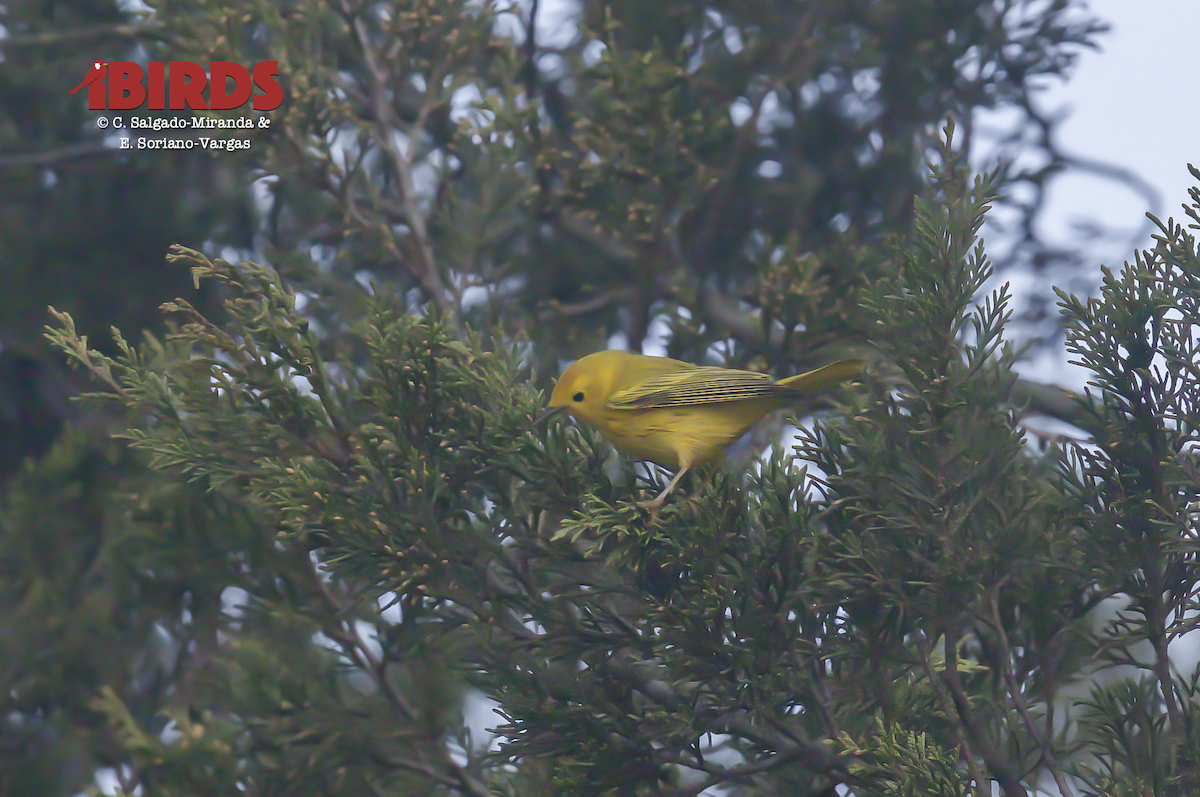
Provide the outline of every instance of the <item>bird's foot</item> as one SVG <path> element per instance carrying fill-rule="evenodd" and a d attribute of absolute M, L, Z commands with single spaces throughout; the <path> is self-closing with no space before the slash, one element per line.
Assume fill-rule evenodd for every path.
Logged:
<path fill-rule="evenodd" d="M 653 523 L 656 519 L 659 512 L 664 502 L 664 497 L 660 496 L 656 498 L 648 501 L 639 501 L 636 505 L 641 508 L 650 509 L 650 522 Z"/>

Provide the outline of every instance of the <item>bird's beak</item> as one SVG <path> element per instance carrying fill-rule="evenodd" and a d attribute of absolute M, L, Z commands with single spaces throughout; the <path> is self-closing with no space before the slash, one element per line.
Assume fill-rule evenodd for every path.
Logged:
<path fill-rule="evenodd" d="M 545 423 L 551 418 L 562 413 L 566 408 L 565 404 L 560 406 L 548 407 L 537 416 L 534 422 L 535 426 Z"/>

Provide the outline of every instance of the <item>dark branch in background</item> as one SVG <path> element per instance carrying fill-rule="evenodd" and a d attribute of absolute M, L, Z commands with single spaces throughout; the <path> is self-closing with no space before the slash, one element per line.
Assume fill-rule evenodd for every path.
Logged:
<path fill-rule="evenodd" d="M 34 33 L 20 33 L 0 39 L 0 55 L 18 50 L 69 44 L 80 44 L 113 39 L 138 39 L 146 34 L 160 31 L 162 26 L 157 17 L 153 15 L 139 21 L 129 23 L 96 25 L 63 30 L 51 30 Z M 50 167 L 71 161 L 116 154 L 121 150 L 101 143 L 84 143 L 65 146 L 38 152 L 30 152 L 0 156 L 0 168 Z M 168 37 L 164 40 L 175 42 Z"/>
<path fill-rule="evenodd" d="M 108 146 L 102 143 L 91 143 L 66 146 L 58 149 L 12 155 L 0 156 L 0 168 L 49 167 L 70 161 L 117 154 L 121 151 L 117 148 Z"/>
<path fill-rule="evenodd" d="M 1037 110 L 1028 94 L 1023 94 L 1012 103 L 1025 113 L 1026 121 L 997 142 L 997 149 L 1008 149 L 1019 154 L 1041 151 L 1045 156 L 1044 164 L 1035 169 L 1018 169 L 1009 173 L 1008 180 L 1015 185 L 1027 184 L 1032 190 L 1032 198 L 1027 202 L 1007 202 L 1001 198 L 996 204 L 1013 208 L 1019 212 L 1018 239 L 1008 253 L 990 253 L 997 266 L 997 271 L 1014 266 L 1028 264 L 1040 269 L 1053 264 L 1081 266 L 1088 253 L 1049 244 L 1036 229 L 1037 221 L 1045 207 L 1050 183 L 1055 179 L 1073 173 L 1094 175 L 1124 186 L 1140 196 L 1146 203 L 1148 212 L 1158 216 L 1163 205 L 1163 198 L 1155 186 L 1132 170 L 1119 165 L 1065 152 L 1056 139 L 1057 128 L 1067 116 L 1061 113 L 1044 113 Z M 1147 220 L 1130 237 L 1126 249 L 1135 249 L 1155 227 Z M 1031 145 L 1026 141 L 1028 130 L 1034 131 L 1035 143 Z M 1000 155 L 1001 159 L 1009 159 L 1012 155 Z"/>
<path fill-rule="evenodd" d="M 77 28 L 69 30 L 47 31 L 38 33 L 13 35 L 0 40 L 0 52 L 20 48 L 45 46 L 66 43 L 77 43 L 112 38 L 135 38 L 145 33 L 159 29 L 160 23 L 154 15 L 138 22 L 123 24 L 101 25 Z"/>
<path fill-rule="evenodd" d="M 1130 169 L 1098 160 L 1079 156 L 1061 155 L 1065 168 L 1074 169 L 1126 184 L 1130 189 L 1142 195 L 1149 207 L 1148 212 L 1158 216 L 1163 205 L 1162 195 L 1154 185 Z M 1140 229 L 1147 234 L 1156 226 L 1148 218 Z"/>
<path fill-rule="evenodd" d="M 614 304 L 633 300 L 636 290 L 630 286 L 624 286 L 601 294 L 586 300 L 570 304 L 553 304 L 539 313 L 539 320 L 547 321 L 584 315 L 606 308 Z"/>
<path fill-rule="evenodd" d="M 1074 392 L 1056 385 L 1041 383 L 1018 377 L 1012 388 L 1010 395 L 1013 404 L 1024 409 L 1026 414 L 1036 414 L 1048 416 L 1081 427 L 1089 415 L 1083 402 L 1085 398 Z"/>
<path fill-rule="evenodd" d="M 367 672 L 381 692 L 407 721 L 419 720 L 418 712 L 397 688 L 388 676 L 387 669 L 388 662 L 386 650 L 377 656 L 370 646 L 355 629 L 350 608 L 342 604 L 322 575 L 315 561 L 311 561 L 308 573 L 317 593 L 324 599 L 330 611 L 330 619 L 323 624 L 323 631 L 338 642 L 347 658 L 359 664 L 361 670 Z M 457 789 L 471 797 L 489 797 L 488 788 L 455 762 L 440 740 L 430 739 L 437 751 L 440 765 L 451 772 L 453 776 L 447 776 L 427 759 L 426 751 L 415 741 L 414 750 L 421 760 L 416 762 L 395 758 L 386 759 L 388 765 L 420 773 L 448 787 Z"/>
<path fill-rule="evenodd" d="M 411 249 L 415 257 L 403 257 L 391 231 L 387 230 L 388 248 L 419 282 L 428 299 L 450 320 L 460 339 L 466 337 L 457 307 L 452 301 L 439 273 L 425 217 L 418 206 L 412 171 L 412 156 L 417 145 L 417 134 L 422 128 L 432 106 L 427 93 L 409 136 L 409 153 L 401 153 L 394 135 L 398 123 L 389 100 L 389 75 L 371 42 L 365 23 L 348 1 L 342 0 L 341 10 L 346 22 L 352 28 L 370 79 L 369 91 L 376 144 L 381 148 L 398 179 L 408 227 L 413 240 Z"/>
<path fill-rule="evenodd" d="M 543 142 L 540 115 L 536 104 L 540 94 L 540 82 L 537 62 L 536 21 L 539 10 L 539 0 L 532 0 L 526 30 L 526 38 L 524 44 L 526 59 L 522 72 L 525 85 L 526 100 L 531 111 L 529 131 L 534 157 L 534 165 L 538 188 L 539 206 L 536 214 L 543 217 L 549 213 L 552 194 L 553 166 L 540 163 Z"/>

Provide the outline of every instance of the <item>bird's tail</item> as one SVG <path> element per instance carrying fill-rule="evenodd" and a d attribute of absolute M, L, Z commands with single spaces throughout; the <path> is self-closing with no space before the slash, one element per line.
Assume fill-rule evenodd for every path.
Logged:
<path fill-rule="evenodd" d="M 865 363 L 862 359 L 853 358 L 838 361 L 825 366 L 805 373 L 779 380 L 775 385 L 795 394 L 807 394 L 826 389 L 853 377 L 860 373 Z"/>

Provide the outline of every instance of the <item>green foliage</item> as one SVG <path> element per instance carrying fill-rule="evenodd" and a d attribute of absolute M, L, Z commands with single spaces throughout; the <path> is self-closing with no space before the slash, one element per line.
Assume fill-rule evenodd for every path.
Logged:
<path fill-rule="evenodd" d="M 0 590 L 6 619 L 0 638 L 5 715 L 4 736 L 14 755 L 0 771 L 0 792 L 7 794 L 53 794 L 74 790 L 91 779 L 93 769 L 127 761 L 125 729 L 108 725 L 92 708 L 102 689 L 123 696 L 127 716 L 150 726 L 173 692 L 185 701 L 191 689 L 186 668 L 178 668 L 180 651 L 194 645 L 195 658 L 204 658 L 214 643 L 223 587 L 251 584 L 264 555 L 270 557 L 269 543 L 254 534 L 239 512 L 222 511 L 222 500 L 179 482 L 163 482 L 144 470 L 129 451 L 113 442 L 99 451 L 85 433 L 65 435 L 36 467 L 26 466 L 0 508 Z M 132 472 L 142 476 L 132 481 L 120 476 Z"/>
<path fill-rule="evenodd" d="M 1083 623 L 1114 575 L 1135 606 L 1149 605 L 1140 570 L 1101 552 L 1105 540 L 1086 523 L 1098 516 L 1083 468 L 1047 469 L 1024 448 L 1008 398 L 1014 352 L 1003 340 L 1004 290 L 972 304 L 990 269 L 976 236 L 989 195 L 989 177 L 969 189 L 950 126 L 913 239 L 896 247 L 896 277 L 870 288 L 865 305 L 883 331 L 872 342 L 907 378 L 899 393 L 875 378 L 840 418 L 821 419 L 802 439 L 795 458 L 776 455 L 741 483 L 722 474 L 696 496 L 669 504 L 653 524 L 633 504 L 635 484 L 610 482 L 596 435 L 531 426 L 542 402 L 523 363 L 524 347 L 470 332 L 462 339 L 436 314 L 413 316 L 383 292 L 373 300 L 358 367 L 321 358 L 319 341 L 276 272 L 255 265 L 234 266 L 178 247 L 198 279 L 219 280 L 230 297 L 221 327 L 180 301 L 165 308 L 184 319 L 176 331 L 110 359 L 87 348 L 64 315 L 52 339 L 109 385 L 118 401 L 145 419 L 126 436 L 157 468 L 239 507 L 275 545 L 248 580 L 245 608 L 223 615 L 220 644 L 187 706 L 162 709 L 182 734 L 172 742 L 152 738 L 111 688 L 92 701 L 141 771 L 153 771 L 164 792 L 212 789 L 232 777 L 251 793 L 324 778 L 322 792 L 443 787 L 468 793 L 637 793 L 728 784 L 749 793 L 818 793 L 842 782 L 861 794 L 983 794 L 996 781 L 1004 794 L 1023 794 L 1038 776 L 1119 794 L 1124 784 L 1148 784 L 1165 794 L 1191 781 L 1194 688 L 1171 675 L 1169 659 L 1144 665 L 1169 679 L 1118 682 L 1077 704 L 1074 735 L 1052 713 L 1082 670 Z M 449 670 L 499 703 L 501 745 L 495 757 L 457 761 L 439 737 L 461 697 Z M 1115 663 L 1131 662 L 1130 645 L 1179 631 L 1161 612 L 1137 625 L 1122 614 L 1091 644 Z M 1176 224 L 1145 263 L 1194 257 L 1195 244 Z M 1101 373 L 1129 348 L 1091 346 L 1074 330 L 1071 345 Z M 1127 318 L 1109 289 L 1087 318 Z M 1159 537 L 1159 557 L 1184 556 L 1177 532 Z M 1096 402 L 1112 430 L 1122 422 L 1115 397 Z M 1193 428 L 1194 409 L 1176 403 L 1179 435 Z M 1189 308 L 1185 280 L 1174 279 L 1174 307 Z M 1178 323 L 1173 351 L 1187 353 L 1189 326 Z M 1119 463 L 1091 458 L 1092 470 L 1109 479 Z M 1165 481 L 1129 481 L 1143 491 Z"/>
<path fill-rule="evenodd" d="M 1083 425 L 1091 435 L 1090 445 L 1071 446 L 1060 453 L 1061 470 L 1077 507 L 1078 538 L 1090 549 L 1096 587 L 1103 594 L 1120 595 L 1124 604 L 1105 624 L 1101 653 L 1108 662 L 1144 670 L 1149 677 L 1128 678 L 1093 691 L 1083 726 L 1090 744 L 1109 754 L 1097 793 L 1150 787 L 1156 794 L 1183 794 L 1194 791 L 1198 760 L 1197 674 L 1186 680 L 1173 671 L 1168 645 L 1194 630 L 1196 518 L 1200 488 L 1200 467 L 1196 458 L 1200 412 L 1196 378 L 1200 354 L 1195 322 L 1200 315 L 1200 251 L 1193 231 L 1200 226 L 1200 187 L 1190 190 L 1191 205 L 1184 206 L 1189 225 L 1155 221 L 1159 228 L 1155 249 L 1138 253 L 1117 275 L 1105 268 L 1100 297 L 1084 301 L 1060 292 L 1061 305 L 1068 320 L 1068 348 L 1094 376 L 1090 385 L 1096 392 Z"/>
<path fill-rule="evenodd" d="M 872 341 L 907 377 L 900 393 L 880 381 L 843 422 L 819 423 L 802 438 L 801 452 L 826 474 L 814 482 L 830 507 L 821 588 L 815 592 L 829 624 L 822 651 L 849 683 L 871 684 L 846 706 L 880 714 L 886 722 L 922 727 L 945 748 L 959 748 L 977 785 L 981 762 L 1010 794 L 1035 764 L 1037 747 L 1050 757 L 1016 687 L 1016 673 L 1035 671 L 1039 658 L 1056 654 L 1079 611 L 1069 600 L 1083 586 L 1070 574 L 1064 525 L 1051 474 L 1039 472 L 1022 449 L 1021 432 L 1007 400 L 1015 354 L 1002 338 L 1007 299 L 1003 288 L 976 306 L 971 301 L 992 272 L 976 236 L 990 195 L 992 177 L 977 178 L 968 194 L 962 157 L 950 148 L 951 127 L 941 154 L 944 166 L 933 171 L 934 198 L 918 205 L 916 232 L 911 243 L 899 249 L 897 276 L 869 288 L 864 303 L 877 318 Z M 1044 628 L 1032 628 L 1017 619 L 1035 612 L 1032 600 L 1061 585 L 1065 614 Z"/>
<path fill-rule="evenodd" d="M 957 772 L 957 758 L 930 742 L 924 733 L 908 731 L 896 725 L 887 727 L 877 718 L 875 734 L 864 747 L 857 745 L 847 736 L 841 739 L 845 755 L 852 757 L 859 762 L 851 766 L 851 773 L 861 778 L 857 793 L 867 797 L 960 797 L 966 793 Z"/>

